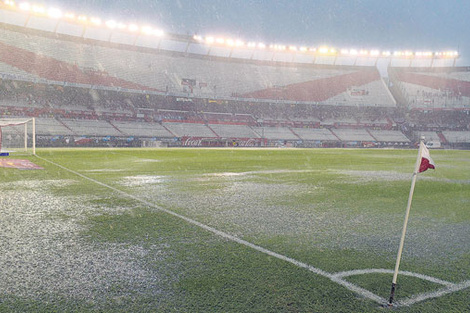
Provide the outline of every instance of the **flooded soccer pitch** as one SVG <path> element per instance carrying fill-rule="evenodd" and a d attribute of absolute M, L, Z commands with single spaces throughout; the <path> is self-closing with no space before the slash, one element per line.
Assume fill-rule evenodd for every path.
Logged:
<path fill-rule="evenodd" d="M 0 310 L 41 311 L 59 310 L 94 311 L 257 312 L 308 311 L 349 312 L 379 312 L 388 297 L 416 155 L 413 150 L 304 149 L 45 149 L 28 158 L 45 170 L 0 169 L 2 252 L 0 264 L 5 270 L 0 275 Z M 470 151 L 432 151 L 437 170 L 419 174 L 416 186 L 398 283 L 396 308 L 405 312 L 467 311 L 470 282 Z"/>

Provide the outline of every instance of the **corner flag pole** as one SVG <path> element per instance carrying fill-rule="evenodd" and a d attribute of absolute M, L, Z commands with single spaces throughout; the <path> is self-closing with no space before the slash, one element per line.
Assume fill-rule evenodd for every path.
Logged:
<path fill-rule="evenodd" d="M 424 143 L 424 138 L 421 138 L 419 147 L 417 160 L 413 174 L 411 186 L 405 216 L 404 223 L 402 231 L 401 239 L 398 251 L 397 256 L 394 274 L 392 281 L 392 285 L 391 290 L 389 301 L 389 307 L 393 303 L 396 285 L 399 268 L 406 233 L 410 210 L 416 181 L 420 166 L 421 162 L 422 154 Z"/>

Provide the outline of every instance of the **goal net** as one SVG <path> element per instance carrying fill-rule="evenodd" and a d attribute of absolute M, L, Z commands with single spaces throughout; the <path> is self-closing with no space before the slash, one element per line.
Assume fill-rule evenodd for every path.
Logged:
<path fill-rule="evenodd" d="M 35 134 L 35 118 L 27 118 L 23 119 L 19 118 L 0 118 L 0 153 L 16 153 L 35 154 L 36 137 Z"/>

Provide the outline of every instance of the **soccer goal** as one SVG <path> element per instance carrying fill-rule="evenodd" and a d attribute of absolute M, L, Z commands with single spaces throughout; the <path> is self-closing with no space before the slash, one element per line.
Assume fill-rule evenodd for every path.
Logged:
<path fill-rule="evenodd" d="M 35 118 L 0 118 L 0 153 L 16 153 L 35 154 L 36 139 L 35 126 Z"/>

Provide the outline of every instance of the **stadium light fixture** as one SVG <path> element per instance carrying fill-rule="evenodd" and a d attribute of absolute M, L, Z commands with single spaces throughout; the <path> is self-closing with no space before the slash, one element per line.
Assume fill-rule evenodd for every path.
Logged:
<path fill-rule="evenodd" d="M 64 16 L 65 18 L 73 20 L 74 18 L 75 20 L 75 14 L 73 13 L 66 13 Z"/>
<path fill-rule="evenodd" d="M 144 26 L 140 28 L 141 33 L 142 33 L 146 35 L 151 35 L 153 34 L 153 30 L 152 27 L 148 26 Z"/>
<path fill-rule="evenodd" d="M 159 29 L 153 29 L 152 31 L 152 35 L 159 37 L 162 37 L 164 35 L 164 31 Z"/>
<path fill-rule="evenodd" d="M 138 26 L 135 24 L 129 24 L 129 26 L 127 27 L 129 31 L 133 32 L 137 32 L 139 30 L 139 26 Z"/>
<path fill-rule="evenodd" d="M 315 54 L 334 56 L 339 55 L 368 57 L 372 56 L 377 57 L 391 57 L 408 59 L 413 58 L 459 58 L 459 52 L 450 50 L 434 52 L 424 51 L 418 51 L 414 52 L 409 50 L 403 51 L 398 50 L 393 52 L 376 50 L 367 50 L 345 49 L 337 50 L 334 48 L 323 46 L 319 48 L 309 48 L 302 46 L 300 48 L 294 45 L 270 44 L 269 48 L 273 50 L 282 51 L 289 51 L 293 53 L 299 52 L 307 52 Z M 151 35 L 160 37 L 164 35 L 164 31 L 148 26 L 140 27 L 135 24 L 129 24 L 119 23 L 113 20 L 109 20 L 103 23 L 101 19 L 97 17 L 90 18 L 85 15 L 78 15 L 78 17 L 73 13 L 68 12 L 64 14 L 61 10 L 53 7 L 47 8 L 41 5 L 31 4 L 25 1 L 18 4 L 13 0 L 4 0 L 0 2 L 11 7 L 17 7 L 18 10 L 46 16 L 53 19 L 59 19 L 63 18 L 73 20 L 77 20 L 82 23 L 90 23 L 99 26 L 103 25 L 112 29 L 126 30 L 132 32 L 140 32 L 147 35 Z M 246 43 L 241 40 L 229 39 L 221 37 L 217 38 L 211 36 L 205 37 L 194 35 L 193 39 L 210 45 L 215 43 L 221 45 L 227 45 L 233 47 L 245 47 L 256 49 L 264 49 L 269 47 L 263 43 L 258 43 L 252 42 Z"/>
<path fill-rule="evenodd" d="M 40 14 L 45 14 L 46 10 L 43 6 L 33 5 L 31 6 L 31 10 L 33 13 Z"/>
<path fill-rule="evenodd" d="M 105 22 L 105 24 L 108 28 L 113 29 L 115 29 L 117 26 L 117 22 L 113 20 L 109 20 Z"/>
<path fill-rule="evenodd" d="M 256 46 L 257 46 L 255 42 L 248 42 L 247 45 L 248 48 L 256 48 Z"/>
<path fill-rule="evenodd" d="M 31 7 L 31 6 L 28 2 L 24 2 L 19 4 L 19 9 L 23 11 L 30 11 Z"/>
<path fill-rule="evenodd" d="M 61 10 L 56 8 L 49 8 L 47 12 L 47 15 L 51 18 L 55 19 L 59 19 L 63 17 L 63 14 Z"/>
<path fill-rule="evenodd" d="M 90 17 L 90 22 L 95 25 L 100 26 L 102 23 L 101 19 L 96 17 L 92 17 L 91 19 Z"/>
<path fill-rule="evenodd" d="M 77 18 L 78 21 L 86 23 L 88 21 L 88 17 L 83 15 L 79 15 Z"/>

